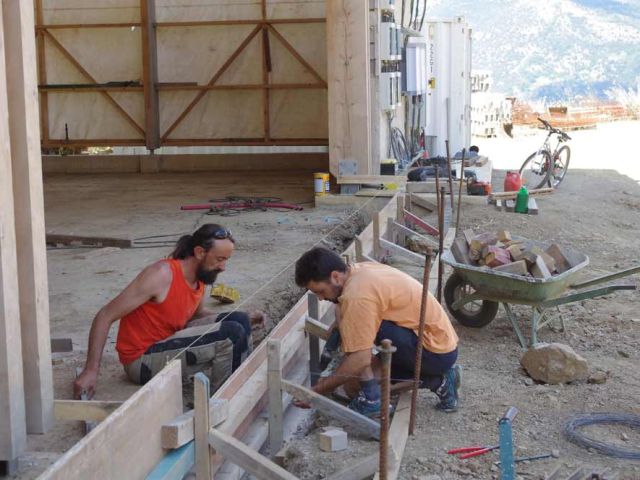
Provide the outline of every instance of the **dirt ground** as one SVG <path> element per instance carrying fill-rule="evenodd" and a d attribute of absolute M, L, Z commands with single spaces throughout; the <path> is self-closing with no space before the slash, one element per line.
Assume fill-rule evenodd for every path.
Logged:
<path fill-rule="evenodd" d="M 460 338 L 460 362 L 464 370 L 460 412 L 445 415 L 434 410 L 435 395 L 421 391 L 416 436 L 409 438 L 400 473 L 401 479 L 497 479 L 496 452 L 463 462 L 445 453 L 448 448 L 498 443 L 497 421 L 509 406 L 516 406 L 520 412 L 513 426 L 517 456 L 541 454 L 556 450 L 560 458 L 522 464 L 517 469 L 520 478 L 539 479 L 561 464 L 566 475 L 578 466 L 617 469 L 620 479 L 640 479 L 640 462 L 609 458 L 566 442 L 561 429 L 568 416 L 581 412 L 628 412 L 639 414 L 640 302 L 637 292 L 620 292 L 600 299 L 584 301 L 560 308 L 568 327 L 566 333 L 546 328 L 539 333 L 540 341 L 568 343 L 589 362 L 590 371 L 606 371 L 606 383 L 593 384 L 583 381 L 561 387 L 533 384 L 518 364 L 522 352 L 502 309 L 493 323 L 480 330 L 455 325 Z M 313 208 L 309 172 L 294 173 L 290 175 L 258 173 L 258 183 L 234 174 L 110 175 L 53 176 L 44 178 L 47 232 L 134 238 L 191 232 L 196 226 L 209 221 L 226 224 L 238 238 L 237 251 L 219 280 L 240 290 L 244 309 L 263 307 L 273 319 L 281 317 L 302 293 L 291 281 L 291 262 L 337 226 L 352 211 L 349 206 Z M 509 229 L 512 233 L 535 239 L 554 241 L 586 253 L 591 259 L 583 277 L 592 277 L 640 264 L 637 250 L 640 221 L 640 187 L 637 182 L 612 170 L 570 170 L 564 183 L 554 195 L 539 199 L 539 216 L 504 213 L 482 204 L 464 205 L 460 227 L 479 231 Z M 72 337 L 75 352 L 53 354 L 55 398 L 70 398 L 73 373 L 85 360 L 89 324 L 99 308 L 120 291 L 144 265 L 169 254 L 170 247 L 126 249 L 60 249 L 48 251 L 52 337 Z M 376 444 L 352 439 L 347 452 L 319 453 L 315 433 L 293 443 L 291 467 L 301 478 L 320 479 L 376 449 Z M 253 212 L 224 218 L 177 210 L 181 204 L 198 203 L 228 194 L 280 196 L 306 206 L 303 212 Z M 29 436 L 29 453 L 20 463 L 21 478 L 33 478 L 80 438 L 81 425 L 70 422 L 58 425 L 46 436 Z M 112 328 L 105 352 L 98 387 L 97 399 L 125 399 L 136 389 L 127 382 L 114 352 L 116 328 Z M 628 428 L 598 427 L 586 430 L 601 438 L 640 449 L 640 434 Z M 367 221 L 365 215 L 339 231 L 337 236 L 348 239 Z M 521 327 L 527 332 L 529 310 L 516 307 Z M 395 265 L 421 279 L 420 268 L 398 261 Z M 504 172 L 494 172 L 494 189 L 501 190 Z M 280 272 L 290 280 L 270 281 Z M 368 209 L 384 204 L 378 200 L 370 202 Z"/>
<path fill-rule="evenodd" d="M 498 444 L 498 421 L 510 405 L 520 410 L 514 424 L 514 441 L 517 456 L 530 456 L 554 452 L 560 457 L 520 464 L 517 468 L 519 478 L 542 479 L 559 465 L 566 477 L 580 465 L 593 471 L 609 467 L 618 472 L 620 479 L 640 480 L 640 462 L 607 457 L 568 442 L 562 432 L 565 421 L 573 414 L 591 412 L 625 412 L 639 414 L 640 376 L 638 372 L 640 335 L 640 298 L 635 291 L 624 291 L 596 299 L 583 301 L 559 308 L 568 328 L 566 332 L 545 328 L 539 332 L 539 341 L 567 343 L 588 361 L 590 372 L 606 372 L 606 381 L 600 385 L 581 380 L 568 385 L 544 385 L 533 382 L 518 364 L 522 352 L 502 307 L 493 323 L 481 329 L 466 328 L 453 321 L 460 338 L 460 363 L 463 368 L 462 397 L 459 412 L 445 415 L 433 409 L 437 398 L 430 392 L 420 391 L 416 435 L 408 439 L 399 478 L 421 480 L 498 479 L 497 452 L 463 461 L 445 453 L 449 448 Z M 464 207 L 460 227 L 480 232 L 504 229 L 532 239 L 547 240 L 571 247 L 588 255 L 591 263 L 584 271 L 584 279 L 639 265 L 640 186 L 630 178 L 611 171 L 570 170 L 560 189 L 538 201 L 540 212 L 537 217 L 496 211 L 494 207 L 478 203 Z M 352 438 L 349 450 L 335 453 L 318 452 L 318 436 L 314 433 L 292 445 L 291 469 L 303 479 L 319 479 L 352 463 L 354 459 L 376 452 L 377 444 Z M 627 427 L 597 426 L 584 429 L 593 438 L 640 451 L 640 432 Z M 521 328 L 527 335 L 530 330 L 530 308 L 514 307 Z M 420 268 L 398 262 L 396 266 L 421 279 Z M 501 189 L 505 171 L 494 171 L 494 189 Z M 638 276 L 621 281 L 628 283 L 637 282 Z"/>

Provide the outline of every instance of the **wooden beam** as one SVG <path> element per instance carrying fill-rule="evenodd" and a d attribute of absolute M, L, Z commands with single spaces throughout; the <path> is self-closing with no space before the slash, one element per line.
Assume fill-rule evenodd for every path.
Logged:
<path fill-rule="evenodd" d="M 342 0 L 326 2 L 326 21 L 328 106 L 330 172 L 337 178 L 340 174 L 340 161 L 356 161 L 358 174 L 371 174 L 371 121 L 370 82 L 369 3 L 361 0 Z"/>
<path fill-rule="evenodd" d="M 269 29 L 274 35 L 299 63 L 321 84 L 327 86 L 327 82 L 325 80 L 302 56 L 272 25 L 268 25 Z"/>
<path fill-rule="evenodd" d="M 316 320 L 311 317 L 307 316 L 305 322 L 305 329 L 311 336 L 322 339 L 326 341 L 330 336 L 333 330 L 333 326 L 328 326 L 319 321 Z"/>
<path fill-rule="evenodd" d="M 191 469 L 195 461 L 195 444 L 193 441 L 177 449 L 170 451 L 160 462 L 146 478 L 146 480 L 182 480 Z"/>
<path fill-rule="evenodd" d="M 197 372 L 194 378 L 194 432 L 195 454 L 195 471 L 197 480 L 210 480 L 212 477 L 212 453 L 208 439 L 208 433 L 211 428 L 209 418 L 209 401 L 210 397 L 209 380 L 202 372 Z"/>
<path fill-rule="evenodd" d="M 377 471 L 379 458 L 379 454 L 373 454 L 361 459 L 355 459 L 344 469 L 327 477 L 327 480 L 363 480 L 371 478 Z"/>
<path fill-rule="evenodd" d="M 268 357 L 268 393 L 269 401 L 268 405 L 269 423 L 269 444 L 271 456 L 274 456 L 283 446 L 283 421 L 284 409 L 281 384 L 282 375 L 281 366 L 281 340 L 269 340 L 267 345 Z"/>
<path fill-rule="evenodd" d="M 416 262 L 420 264 L 424 264 L 424 257 L 416 253 L 406 249 L 396 244 L 385 239 L 380 238 L 381 247 L 389 251 L 394 255 L 400 256 L 408 260 Z"/>
<path fill-rule="evenodd" d="M 22 343 L 27 433 L 44 434 L 54 425 L 53 400 L 53 386 L 50 343 L 49 312 L 46 247 L 44 241 L 45 228 L 41 153 L 40 155 L 39 116 L 37 98 L 37 60 L 34 30 L 34 11 L 32 2 L 9 1 L 2 3 L 4 24 L 4 40 L 7 80 L 8 110 L 10 125 L 12 169 L 16 231 L 19 292 Z"/>
<path fill-rule="evenodd" d="M 298 480 L 296 477 L 247 446 L 235 438 L 216 429 L 211 429 L 209 433 L 209 443 L 226 458 L 232 462 L 240 466 L 246 471 L 260 479 L 269 480 Z"/>
<path fill-rule="evenodd" d="M 404 235 L 416 237 L 426 243 L 430 244 L 432 247 L 437 248 L 439 244 L 431 238 L 427 237 L 400 224 L 396 222 L 389 218 L 388 221 L 388 233 L 391 231 L 395 231 L 402 232 Z"/>
<path fill-rule="evenodd" d="M 390 480 L 398 478 L 400 468 L 408 435 L 408 427 L 410 414 L 411 400 L 411 392 L 405 392 L 400 395 L 393 419 L 388 434 L 388 443 L 391 455 L 393 455 L 393 461 L 389 463 L 389 471 L 387 477 Z M 373 480 L 379 480 L 380 476 L 378 471 Z"/>
<path fill-rule="evenodd" d="M 173 449 L 181 447 L 190 442 L 194 439 L 194 411 L 191 410 L 163 424 L 161 428 L 161 439 L 162 447 L 166 449 Z M 228 400 L 219 400 L 212 397 L 209 401 L 209 422 L 212 428 L 227 420 L 229 413 L 229 404 Z"/>
<path fill-rule="evenodd" d="M 93 430 L 69 450 L 38 478 L 42 480 L 78 478 L 112 478 L 117 479 L 146 477 L 164 457 L 160 433 L 162 424 L 178 416 L 182 411 L 182 392 L 181 365 L 179 360 L 174 360 L 135 393 Z M 108 452 L 107 456 L 96 452 Z"/>
<path fill-rule="evenodd" d="M 428 223 L 424 220 L 412 213 L 405 210 L 405 222 L 409 223 L 420 228 L 427 233 L 431 235 L 438 236 L 439 234 L 439 230 Z"/>
<path fill-rule="evenodd" d="M 139 22 L 98 23 L 87 23 L 65 24 L 41 24 L 41 18 L 36 26 L 36 31 L 39 32 L 43 30 L 58 29 L 70 29 L 91 28 L 95 29 L 108 28 L 123 28 L 140 27 L 144 25 Z M 40 3 L 43 0 L 36 0 Z"/>
<path fill-rule="evenodd" d="M 26 435 L 25 402 L 22 364 L 23 360 L 21 336 L 18 269 L 16 246 L 16 228 L 12 179 L 12 158 L 10 132 L 8 121 L 9 110 L 7 96 L 7 88 L 1 88 L 0 93 L 0 173 L 0 239 L 0 426 L 0 461 L 6 461 L 9 467 L 26 448 Z M 0 80 L 5 86 L 9 75 L 5 62 L 5 40 L 0 47 Z M 4 31 L 14 19 L 7 18 L 3 11 L 0 23 L 0 38 L 4 37 Z"/>
<path fill-rule="evenodd" d="M 224 73 L 262 28 L 261 25 L 257 25 L 249 34 L 224 63 L 214 74 L 206 85 L 213 85 Z M 204 90 L 199 92 L 198 92 L 191 102 L 162 135 L 161 140 L 164 142 L 168 137 L 180 123 L 192 110 L 208 91 Z"/>
<path fill-rule="evenodd" d="M 78 61 L 51 33 L 46 30 L 42 30 L 43 33 L 49 40 L 72 65 L 86 78 L 92 83 L 98 83 L 97 81 Z M 145 131 L 111 95 L 106 91 L 101 92 L 101 94 L 125 119 L 140 135 L 144 137 Z"/>
<path fill-rule="evenodd" d="M 282 383 L 283 389 L 298 399 L 310 404 L 314 408 L 333 418 L 349 425 L 355 430 L 357 430 L 375 439 L 379 439 L 380 433 L 380 425 L 376 422 L 336 402 L 324 396 L 320 395 L 305 387 L 283 380 Z"/>
<path fill-rule="evenodd" d="M 262 89 L 277 90 L 321 89 L 327 89 L 326 85 L 318 83 L 297 83 L 275 84 L 270 83 L 266 84 L 243 84 L 221 85 L 189 85 L 185 84 L 179 85 L 158 85 L 157 89 L 160 91 L 168 91 L 211 90 L 225 91 L 228 90 L 258 90 Z M 41 87 L 41 90 L 46 90 L 52 87 Z M 130 89 L 133 87 L 126 87 L 126 89 Z M 77 89 L 81 91 L 85 89 Z"/>
<path fill-rule="evenodd" d="M 437 206 L 431 202 L 423 198 L 416 194 L 409 194 L 410 200 L 411 202 L 420 207 L 431 212 L 436 212 Z"/>
<path fill-rule="evenodd" d="M 47 82 L 44 34 L 42 30 L 36 30 L 37 46 L 37 65 L 38 83 L 44 86 Z M 46 92 L 42 92 L 39 96 L 40 131 L 42 141 L 46 143 L 49 138 L 49 123 L 48 96 Z M 40 26 L 43 22 L 43 11 L 42 0 L 35 0 L 35 23 Z"/>
<path fill-rule="evenodd" d="M 108 237 L 98 237 L 74 235 L 47 233 L 46 236 L 46 244 L 57 245 L 55 244 L 70 245 L 76 244 L 83 245 L 88 245 L 104 247 L 108 246 L 122 248 L 129 248 L 133 246 L 133 240 Z"/>
<path fill-rule="evenodd" d="M 337 184 L 386 184 L 393 183 L 402 185 L 406 182 L 406 178 L 404 176 L 382 175 L 339 175 L 337 178 Z"/>
<path fill-rule="evenodd" d="M 261 25 L 265 23 L 270 24 L 298 24 L 321 23 L 326 23 L 326 18 L 284 18 L 282 19 L 269 19 L 265 21 L 261 19 L 235 20 L 216 20 L 194 21 L 168 22 L 157 22 L 156 26 L 161 28 L 178 27 L 209 26 L 247 25 Z"/>
<path fill-rule="evenodd" d="M 141 30 L 142 52 L 143 82 L 145 110 L 145 141 L 147 149 L 154 150 L 160 147 L 159 106 L 158 92 L 156 86 L 158 80 L 157 47 L 155 24 L 156 15 L 155 8 L 155 0 L 140 0 L 140 11 L 142 27 Z"/>
<path fill-rule="evenodd" d="M 118 401 L 74 400 L 54 400 L 54 409 L 55 419 L 59 421 L 89 421 L 100 422 L 106 418 L 116 409 L 122 405 L 122 402 Z"/>

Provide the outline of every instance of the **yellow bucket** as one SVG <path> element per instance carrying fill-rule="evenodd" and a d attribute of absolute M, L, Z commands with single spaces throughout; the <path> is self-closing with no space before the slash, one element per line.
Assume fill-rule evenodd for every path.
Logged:
<path fill-rule="evenodd" d="M 314 173 L 314 191 L 316 196 L 322 196 L 330 192 L 330 173 Z"/>

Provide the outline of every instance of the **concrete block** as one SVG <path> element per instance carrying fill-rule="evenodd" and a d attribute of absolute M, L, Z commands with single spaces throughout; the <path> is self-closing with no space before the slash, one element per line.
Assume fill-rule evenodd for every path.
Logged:
<path fill-rule="evenodd" d="M 344 450 L 348 447 L 347 433 L 345 431 L 336 429 L 326 430 L 320 433 L 319 438 L 320 449 L 327 452 L 334 452 Z"/>

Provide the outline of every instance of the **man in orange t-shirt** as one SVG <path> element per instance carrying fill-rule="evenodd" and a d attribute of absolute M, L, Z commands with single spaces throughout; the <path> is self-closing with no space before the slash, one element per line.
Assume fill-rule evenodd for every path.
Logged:
<path fill-rule="evenodd" d="M 243 312 L 222 313 L 216 316 L 203 305 L 204 286 L 214 283 L 218 274 L 225 270 L 226 263 L 232 254 L 235 242 L 229 231 L 216 224 L 205 224 L 192 234 L 181 237 L 169 258 L 159 261 L 147 267 L 116 297 L 99 311 L 92 323 L 87 358 L 84 370 L 74 382 L 74 394 L 78 399 L 84 392 L 90 399 L 94 393 L 102 354 L 111 324 L 120 319 L 116 348 L 120 360 L 129 379 L 138 384 L 144 384 L 165 366 L 167 359 L 181 358 L 184 377 L 199 371 L 208 372 L 213 388 L 218 387 L 240 364 L 243 358 L 250 352 L 252 325 L 264 324 L 264 313 L 257 311 L 247 314 Z"/>
<path fill-rule="evenodd" d="M 375 415 L 380 411 L 379 360 L 371 354 L 372 347 L 388 338 L 398 350 L 392 356 L 391 374 L 393 381 L 413 379 L 417 346 L 422 290 L 422 285 L 410 276 L 392 267 L 372 262 L 366 262 L 347 266 L 340 256 L 325 248 L 319 247 L 306 252 L 296 263 L 296 284 L 310 290 L 322 300 L 328 300 L 337 304 L 338 324 L 344 358 L 332 376 L 321 378 L 312 390 L 326 395 L 341 385 L 352 399 L 349 407 L 366 415 Z M 438 409 L 448 412 L 456 411 L 458 404 L 458 390 L 460 382 L 460 368 L 456 366 L 458 337 L 446 313 L 430 292 L 427 303 L 425 330 L 422 340 L 423 347 L 421 373 L 422 386 L 431 389 L 439 398 Z"/>

